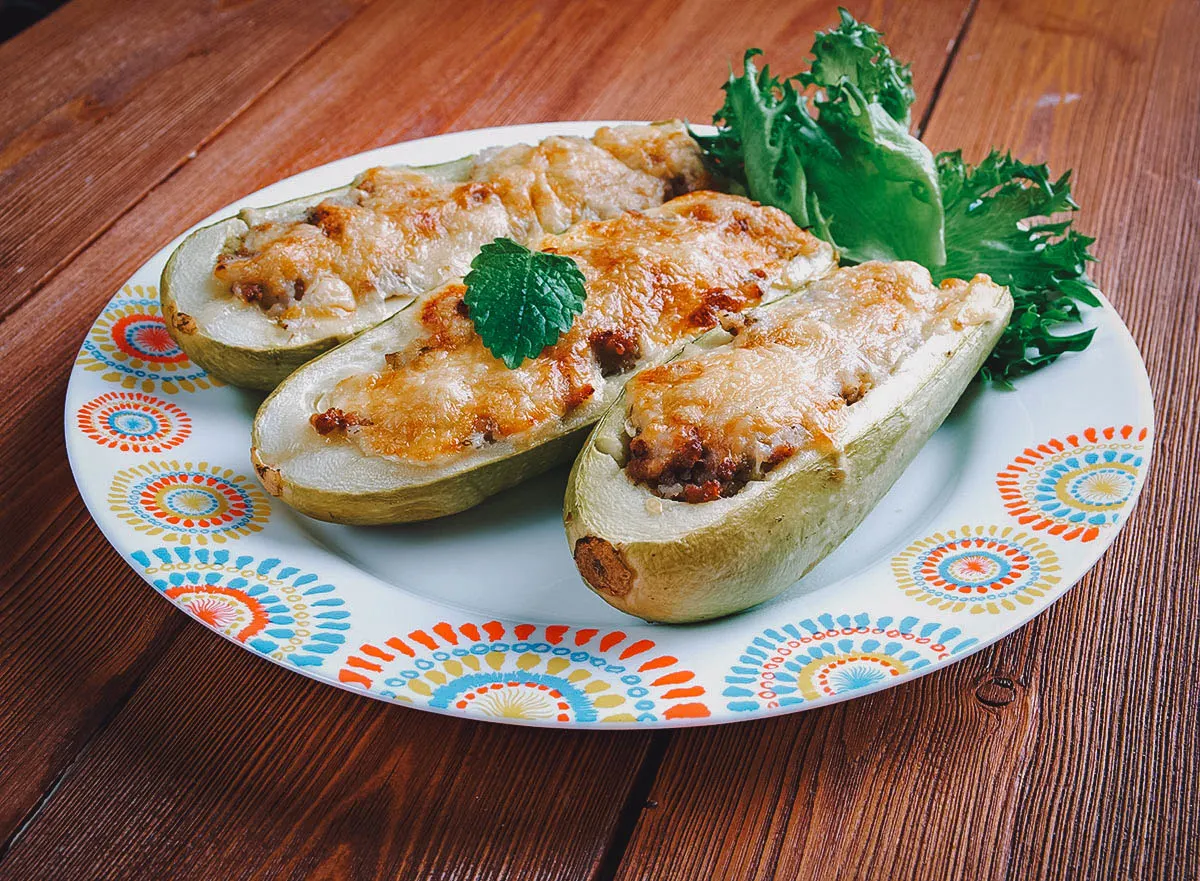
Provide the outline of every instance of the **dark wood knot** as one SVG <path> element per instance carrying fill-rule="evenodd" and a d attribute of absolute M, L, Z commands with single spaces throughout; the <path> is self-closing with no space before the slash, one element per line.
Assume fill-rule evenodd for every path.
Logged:
<path fill-rule="evenodd" d="M 986 706 L 998 708 L 1003 707 L 1015 700 L 1017 696 L 1016 687 L 1011 679 L 1004 677 L 994 677 L 979 685 L 975 693 L 978 700 Z"/>

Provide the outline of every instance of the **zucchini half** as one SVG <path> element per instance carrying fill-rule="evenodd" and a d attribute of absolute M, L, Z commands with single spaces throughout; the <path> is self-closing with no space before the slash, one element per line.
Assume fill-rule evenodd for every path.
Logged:
<path fill-rule="evenodd" d="M 309 416 L 324 411 L 323 395 L 345 377 L 380 370 L 387 353 L 403 349 L 420 333 L 421 298 L 417 304 L 300 368 L 277 387 L 260 407 L 253 426 L 251 458 L 264 488 L 300 512 L 317 519 L 348 524 L 382 524 L 426 520 L 457 513 L 575 456 L 589 429 L 619 395 L 626 381 L 639 370 L 670 359 L 686 344 L 686 340 L 655 358 L 647 358 L 630 370 L 608 377 L 592 398 L 556 425 L 517 445 L 503 440 L 482 449 L 466 451 L 443 466 L 414 466 L 381 456 L 368 456 L 352 443 L 330 443 L 313 429 Z M 812 255 L 794 258 L 781 274 L 781 278 L 764 293 L 763 301 L 778 299 L 833 268 L 833 251 L 824 245 Z"/>
<path fill-rule="evenodd" d="M 894 373 L 847 410 L 846 420 L 836 438 L 841 454 L 831 457 L 810 449 L 800 451 L 732 496 L 695 504 L 663 499 L 628 478 L 619 459 L 623 456 L 628 408 L 623 394 L 597 425 L 571 471 L 564 504 L 564 520 L 568 541 L 584 581 L 609 604 L 648 621 L 679 623 L 711 619 L 743 610 L 779 595 L 836 548 L 879 502 L 948 415 L 1005 328 L 1013 303 L 1006 288 L 975 280 L 968 301 L 988 320 L 962 329 L 937 334 L 908 356 Z M 714 348 L 729 341 L 728 335 L 713 330 L 695 343 L 702 348 Z"/>
<path fill-rule="evenodd" d="M 219 255 L 238 242 L 251 227 L 269 221 L 302 221 L 309 210 L 324 200 L 349 195 L 354 184 L 314 194 L 261 209 L 250 209 L 193 232 L 179 245 L 164 268 L 160 288 L 160 299 L 168 331 L 190 359 L 221 379 L 237 386 L 270 390 L 301 365 L 408 306 L 415 298 L 410 295 L 392 296 L 380 302 L 363 303 L 348 317 L 308 318 L 302 330 L 287 330 L 257 307 L 231 295 L 212 274 Z M 467 180 L 473 156 L 417 169 L 436 178 L 455 182 Z"/>

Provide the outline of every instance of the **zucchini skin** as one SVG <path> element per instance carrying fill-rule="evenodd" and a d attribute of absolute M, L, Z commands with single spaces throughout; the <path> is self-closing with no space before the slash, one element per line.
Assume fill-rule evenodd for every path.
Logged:
<path fill-rule="evenodd" d="M 693 506 L 728 504 L 718 518 L 688 511 L 686 502 L 661 502 L 672 509 L 667 517 L 638 514 L 638 506 L 655 497 L 643 487 L 635 487 L 612 456 L 601 451 L 619 445 L 627 410 L 624 393 L 597 425 L 571 471 L 564 503 L 564 524 L 569 545 L 584 582 L 610 605 L 651 622 L 682 623 L 714 619 L 749 608 L 781 594 L 845 540 L 884 496 L 952 410 L 995 344 L 1011 313 L 1012 301 L 1006 289 L 999 288 L 1002 316 L 965 330 L 951 353 L 922 346 L 922 361 L 867 395 L 864 404 L 904 373 L 904 385 L 879 398 L 868 419 L 848 424 L 841 455 L 834 459 L 804 451 L 732 498 Z"/>
<path fill-rule="evenodd" d="M 481 465 L 454 476 L 370 493 L 348 493 L 297 483 L 282 477 L 280 471 L 263 459 L 256 439 L 251 451 L 251 459 L 260 480 L 267 490 L 296 510 L 314 519 L 348 525 L 378 525 L 417 522 L 448 516 L 471 508 L 495 494 L 571 460 L 577 454 L 590 429 L 590 424 L 551 439 L 542 444 Z"/>

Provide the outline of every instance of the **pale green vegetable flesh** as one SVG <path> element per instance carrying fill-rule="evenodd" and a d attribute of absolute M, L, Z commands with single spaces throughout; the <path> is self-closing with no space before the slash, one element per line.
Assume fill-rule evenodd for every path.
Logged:
<path fill-rule="evenodd" d="M 1007 290 L 989 285 L 994 294 L 991 316 L 983 323 L 935 336 L 902 363 L 898 371 L 852 407 L 837 439 L 841 455 L 826 456 L 811 450 L 802 451 L 730 498 L 696 504 L 664 500 L 628 479 L 619 460 L 628 408 L 623 395 L 597 425 L 572 469 L 564 505 L 564 521 L 569 542 L 584 581 L 609 604 L 641 618 L 662 622 L 691 622 L 728 615 L 775 597 L 800 579 L 848 536 L 883 497 L 949 413 L 1001 334 L 1013 304 Z"/>

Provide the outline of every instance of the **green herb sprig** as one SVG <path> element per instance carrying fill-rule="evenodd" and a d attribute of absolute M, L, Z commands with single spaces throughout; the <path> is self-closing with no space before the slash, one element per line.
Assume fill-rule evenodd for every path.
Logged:
<path fill-rule="evenodd" d="M 471 270 L 464 280 L 467 288 L 464 300 L 470 318 L 485 347 L 511 370 L 557 341 L 582 311 L 586 297 L 585 280 L 574 260 L 565 256 L 532 250 L 508 238 L 499 238 L 483 247 L 471 264 Z"/>

